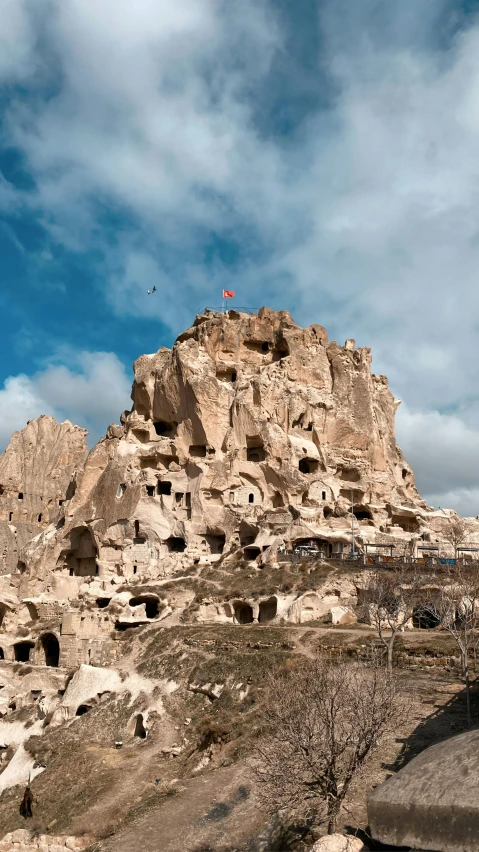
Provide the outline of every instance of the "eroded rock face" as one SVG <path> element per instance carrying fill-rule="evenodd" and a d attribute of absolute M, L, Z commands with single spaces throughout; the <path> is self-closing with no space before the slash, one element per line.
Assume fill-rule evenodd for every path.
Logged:
<path fill-rule="evenodd" d="M 328 342 L 325 330 L 316 324 L 304 330 L 295 324 L 287 311 L 277 313 L 264 308 L 257 314 L 208 314 L 197 317 L 194 325 L 179 337 L 172 349 L 139 358 L 135 365 L 132 411 L 122 416 L 123 427 L 113 427 L 89 456 L 79 491 L 72 500 L 64 530 L 28 549 L 25 558 L 36 577 L 45 578 L 45 568 L 63 576 L 164 576 L 198 559 L 212 560 L 241 549 L 250 560 L 276 544 L 315 540 L 315 546 L 327 554 L 350 542 L 350 506 L 353 499 L 357 522 L 386 530 L 393 522 L 391 505 L 407 505 L 412 516 L 424 506 L 416 490 L 413 475 L 394 439 L 395 402 L 384 377 L 371 375 L 369 349 L 355 349 L 353 340 L 342 347 Z"/>
<path fill-rule="evenodd" d="M 68 421 L 58 424 L 53 417 L 43 415 L 37 419 L 30 421 L 22 431 L 14 434 L 8 447 L 0 456 L 0 574 L 17 569 L 19 551 L 26 542 L 51 523 L 56 523 L 64 513 L 66 503 L 74 494 L 78 475 L 82 469 L 87 456 L 86 431 Z"/>
<path fill-rule="evenodd" d="M 421 534 L 429 534 L 434 513 L 426 508 L 415 487 L 413 475 L 394 439 L 394 416 L 397 405 L 384 377 L 370 374 L 370 349 L 356 349 L 351 339 L 343 347 L 328 341 L 325 329 L 316 324 L 304 329 L 296 325 L 287 311 L 275 312 L 263 307 L 256 316 L 238 312 L 201 314 L 171 348 L 138 358 L 134 366 L 133 405 L 94 447 L 85 462 L 84 430 L 43 417 L 15 435 L 0 464 L 3 512 L 23 512 L 24 523 L 34 523 L 36 513 L 51 524 L 39 535 L 19 542 L 19 520 L 5 523 L 17 542 L 15 558 L 21 569 L 0 587 L 1 616 L 0 649 L 6 659 L 39 664 L 58 658 L 60 666 L 112 664 L 117 652 L 111 633 L 179 614 L 190 604 L 194 591 L 162 593 L 161 582 L 221 560 L 247 562 L 254 568 L 281 560 L 284 551 L 304 547 L 326 556 L 351 550 L 351 501 L 354 508 L 355 541 L 364 551 L 367 542 L 394 545 L 396 554 L 411 553 Z M 307 622 L 330 614 L 333 622 L 353 622 L 356 591 L 335 588 L 306 593 L 270 594 L 258 600 L 242 593 L 228 601 L 216 596 L 200 605 L 196 619 L 243 623 L 275 621 Z M 40 632 L 46 618 L 50 624 L 48 636 Z M 14 630 L 23 628 L 21 648 Z"/>

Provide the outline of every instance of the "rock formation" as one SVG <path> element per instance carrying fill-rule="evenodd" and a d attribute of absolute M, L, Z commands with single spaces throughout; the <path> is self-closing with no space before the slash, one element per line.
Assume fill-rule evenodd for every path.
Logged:
<path fill-rule="evenodd" d="M 17 569 L 18 551 L 29 540 L 51 524 L 55 524 L 63 516 L 66 504 L 74 495 L 78 475 L 81 471 L 87 456 L 86 431 L 66 421 L 58 425 L 53 417 L 43 415 L 37 419 L 30 421 L 21 432 L 15 432 L 8 447 L 0 456 L 0 574 Z"/>
<path fill-rule="evenodd" d="M 257 314 L 200 315 L 190 329 L 180 335 L 172 349 L 161 348 L 155 355 L 140 357 L 135 364 L 132 411 L 122 416 L 122 427 L 113 427 L 88 458 L 80 491 L 71 502 L 64 529 L 27 551 L 30 573 L 44 580 L 47 572 L 86 576 L 159 577 L 201 559 L 236 553 L 241 547 L 248 558 L 258 557 L 268 546 L 312 541 L 326 556 L 350 544 L 350 509 L 353 502 L 358 533 L 374 538 L 376 534 L 418 530 L 425 507 L 416 490 L 413 475 L 394 439 L 395 402 L 384 377 L 370 374 L 370 350 L 354 348 L 354 342 L 328 344 L 325 330 L 316 324 L 304 330 L 295 324 L 287 311 L 277 313 L 264 308 Z"/>
<path fill-rule="evenodd" d="M 284 550 L 305 546 L 324 556 L 343 556 L 354 545 L 363 551 L 370 545 L 393 548 L 395 555 L 411 554 L 421 537 L 429 539 L 437 513 L 429 511 L 416 490 L 413 474 L 394 438 L 394 416 L 397 405 L 384 376 L 372 375 L 370 349 L 356 349 L 353 341 L 328 343 L 326 330 L 317 324 L 304 329 L 295 324 L 287 311 L 275 312 L 263 307 L 257 315 L 204 313 L 168 348 L 140 357 L 134 365 L 133 406 L 93 449 L 85 462 L 85 432 L 67 422 L 59 425 L 47 416 L 31 422 L 22 433 L 16 433 L 0 461 L 1 507 L 11 537 L 26 524 L 19 555 L 11 546 L 8 569 L 17 569 L 0 590 L 7 636 L 0 638 L 5 657 L 28 655 L 25 640 L 20 648 L 11 625 L 33 623 L 28 640 L 35 661 L 59 657 L 61 665 L 111 662 L 115 652 L 109 633 L 170 615 L 171 602 L 158 585 L 175 573 L 220 561 L 246 561 L 257 569 L 280 558 Z M 318 618 L 327 611 L 340 623 L 349 621 L 356 591 L 350 582 L 347 589 L 327 588 L 298 600 L 296 594 L 224 606 L 205 603 L 198 617 L 227 621 Z M 57 625 L 47 640 L 40 637 L 45 617 Z M 85 602 L 92 611 L 79 615 Z M 41 523 L 45 530 L 32 538 Z"/>
<path fill-rule="evenodd" d="M 0 728 L 0 792 L 34 777 L 44 769 L 26 748 L 29 738 L 42 737 L 52 729 L 78 724 L 76 718 L 117 697 L 125 717 L 117 729 L 131 739 L 147 737 L 151 717 L 164 712 L 163 702 L 180 687 L 181 671 L 167 667 L 148 680 L 121 662 L 132 633 L 124 630 L 154 623 L 174 628 L 206 622 L 230 624 L 312 622 L 324 618 L 343 625 L 356 620 L 355 608 L 368 577 L 362 561 L 344 573 L 341 560 L 356 551 L 410 557 L 423 553 L 418 548 L 450 547 L 443 540 L 444 526 L 455 513 L 431 510 L 418 495 L 411 470 L 395 440 L 394 417 L 397 406 L 385 377 L 372 375 L 370 349 L 328 342 L 326 330 L 317 324 L 304 329 L 295 324 L 287 311 L 275 312 L 263 307 L 257 314 L 204 312 L 169 348 L 139 358 L 134 365 L 133 405 L 87 455 L 84 429 L 43 416 L 29 423 L 0 457 L 0 660 Z M 224 690 L 245 698 L 251 686 L 251 673 L 199 677 L 196 667 L 184 689 L 204 702 L 219 701 Z M 172 760 L 189 743 L 165 743 Z M 145 636 L 160 639 L 171 631 L 141 632 L 136 649 Z M 304 566 L 295 560 L 301 550 L 314 558 Z M 472 520 L 470 534 L 478 537 L 479 523 Z"/>

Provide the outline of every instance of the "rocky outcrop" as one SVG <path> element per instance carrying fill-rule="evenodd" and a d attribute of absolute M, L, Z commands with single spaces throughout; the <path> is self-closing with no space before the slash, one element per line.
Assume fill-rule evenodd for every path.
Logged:
<path fill-rule="evenodd" d="M 336 833 L 335 834 L 323 837 L 315 843 L 310 852 L 367 852 L 367 848 L 358 837 L 347 836 Z"/>
<path fill-rule="evenodd" d="M 122 426 L 112 427 L 88 459 L 80 488 L 70 504 L 64 528 L 27 549 L 25 555 L 31 574 L 43 581 L 47 570 L 66 576 L 113 576 L 155 578 L 171 573 L 196 560 L 211 560 L 240 553 L 250 559 L 276 554 L 283 544 L 310 542 L 326 555 L 350 545 L 350 507 L 353 500 L 358 534 L 369 538 L 379 532 L 398 531 L 399 539 L 425 508 L 415 488 L 413 475 L 394 439 L 395 402 L 384 377 L 371 375 L 369 349 L 355 349 L 353 340 L 341 347 L 328 341 L 325 329 L 315 324 L 304 330 L 295 324 L 287 311 L 277 313 L 264 308 L 256 315 L 207 313 L 196 318 L 194 325 L 180 336 L 173 347 L 140 357 L 134 366 L 133 409 L 122 416 Z M 411 516 L 404 520 L 395 506 L 404 506 Z"/>
<path fill-rule="evenodd" d="M 6 573 L 17 568 L 19 552 L 25 543 L 52 523 L 56 523 L 64 515 L 66 504 L 74 495 L 78 476 L 82 470 L 87 454 L 86 431 L 66 421 L 60 425 L 52 417 L 43 415 L 37 419 L 30 421 L 22 431 L 14 433 L 8 447 L 0 456 L 0 573 Z"/>
<path fill-rule="evenodd" d="M 0 852 L 42 852 L 80 852 L 88 847 L 92 842 L 93 838 L 88 836 L 78 837 L 65 835 L 61 836 L 54 836 L 47 834 L 35 834 L 25 829 L 19 829 L 4 836 L 0 843 Z"/>
<path fill-rule="evenodd" d="M 75 492 L 77 476 L 82 469 L 87 456 L 86 431 L 68 421 L 58 424 L 53 417 L 42 415 L 37 419 L 31 420 L 21 432 L 15 432 L 8 447 L 0 457 L 0 519 L 11 523 L 24 522 L 37 523 L 46 526 L 51 523 L 56 523 L 61 515 L 64 502 L 70 500 Z"/>
<path fill-rule="evenodd" d="M 205 312 L 168 348 L 141 357 L 134 363 L 133 406 L 107 432 L 85 460 L 84 430 L 43 416 L 15 435 L 0 462 L 1 504 L 7 526 L 8 567 L 21 569 L 0 585 L 0 602 L 4 634 L 0 633 L 0 650 L 8 660 L 38 662 L 58 658 L 62 667 L 87 663 L 109 666 L 117 652 L 109 634 L 185 612 L 195 593 L 184 590 L 182 599 L 162 592 L 161 583 L 216 562 L 250 565 L 253 570 L 279 562 L 287 551 L 341 557 L 354 545 L 364 552 L 368 545 L 392 548 L 397 555 L 414 553 L 420 537 L 434 538 L 434 525 L 446 520 L 427 508 L 416 490 L 413 474 L 394 438 L 394 416 L 397 405 L 384 377 L 371 374 L 371 352 L 349 340 L 342 346 L 329 342 L 323 326 L 298 327 L 287 311 L 275 312 L 263 307 L 257 314 Z M 304 622 L 329 616 L 336 623 L 355 621 L 356 589 L 313 589 L 305 595 L 291 589 L 255 598 L 240 590 L 228 601 L 219 593 L 207 596 L 196 610 L 196 619 L 243 623 L 282 620 Z M 12 625 L 24 630 L 21 644 Z M 48 635 L 41 632 L 46 618 L 50 621 Z M 40 523 L 48 526 L 32 538 Z"/>

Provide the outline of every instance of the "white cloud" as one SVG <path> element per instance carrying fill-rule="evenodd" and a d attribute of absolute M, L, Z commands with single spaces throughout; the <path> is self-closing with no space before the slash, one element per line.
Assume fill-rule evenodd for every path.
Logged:
<path fill-rule="evenodd" d="M 13 101 L 6 123 L 8 141 L 21 147 L 37 184 L 35 192 L 14 197 L 10 186 L 0 182 L 1 204 L 28 204 L 40 211 L 53 239 L 76 251 L 92 247 L 103 252 L 107 297 L 118 314 L 156 315 L 177 331 L 189 323 L 189 315 L 203 304 L 215 304 L 221 285 L 236 289 L 243 304 L 271 301 L 274 307 L 290 307 L 298 321 L 318 320 L 340 335 L 373 347 L 375 369 L 388 375 L 395 393 L 408 402 L 409 415 L 400 414 L 401 440 L 426 494 L 462 505 L 475 500 L 478 439 L 474 429 L 479 292 L 476 273 L 479 268 L 479 19 L 451 39 L 451 29 L 460 12 L 456 0 L 378 4 L 375 0 L 324 0 L 320 4 L 321 49 L 314 60 L 332 86 L 333 96 L 313 112 L 291 139 L 259 131 L 256 119 L 258 89 L 274 85 L 273 63 L 281 63 L 288 42 L 284 23 L 273 0 L 242 0 L 241 4 L 214 0 L 138 0 L 133 4 L 91 0 L 39 0 L 34 6 L 17 0 L 11 24 L 15 47 L 0 63 L 0 75 L 30 85 L 36 97 Z M 233 238 L 241 245 L 241 266 L 204 262 L 206 244 L 217 237 Z M 49 370 L 21 393 L 42 394 L 50 406 L 62 405 L 48 380 Z M 104 225 L 105 210 L 125 215 L 114 244 Z M 154 299 L 144 292 L 155 282 L 159 290 Z M 40 28 L 43 37 L 33 44 L 31 30 Z M 75 383 L 80 398 L 85 385 Z M 454 417 L 438 413 L 456 409 Z"/>
<path fill-rule="evenodd" d="M 32 19 L 27 8 L 26 0 L 0 0 L 0 80 L 7 83 L 11 81 L 21 79 L 31 74 L 35 66 L 35 34 Z"/>
<path fill-rule="evenodd" d="M 20 375 L 8 377 L 0 391 L 0 410 L 2 414 L 0 425 L 0 451 L 7 445 L 13 432 L 22 429 L 29 420 L 44 414 L 52 415 L 59 421 L 69 419 L 77 425 L 88 429 L 90 445 L 101 436 L 110 422 L 118 422 L 120 413 L 129 406 L 130 383 L 123 366 L 115 354 L 106 352 L 81 352 L 70 359 L 75 369 L 70 366 L 51 364 L 31 377 Z"/>
<path fill-rule="evenodd" d="M 479 514 L 479 490 L 478 481 L 479 459 L 479 431 L 466 425 L 459 416 L 441 414 L 436 411 L 423 412 L 410 410 L 403 404 L 398 410 L 396 423 L 398 440 L 415 473 L 418 486 L 429 504 L 446 508 L 453 507 L 462 514 L 475 516 Z"/>

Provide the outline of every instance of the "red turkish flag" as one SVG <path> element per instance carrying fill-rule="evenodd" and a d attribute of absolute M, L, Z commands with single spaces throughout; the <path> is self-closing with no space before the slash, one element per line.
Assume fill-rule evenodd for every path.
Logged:
<path fill-rule="evenodd" d="M 235 295 L 235 291 L 223 290 L 223 299 L 233 298 Z"/>

